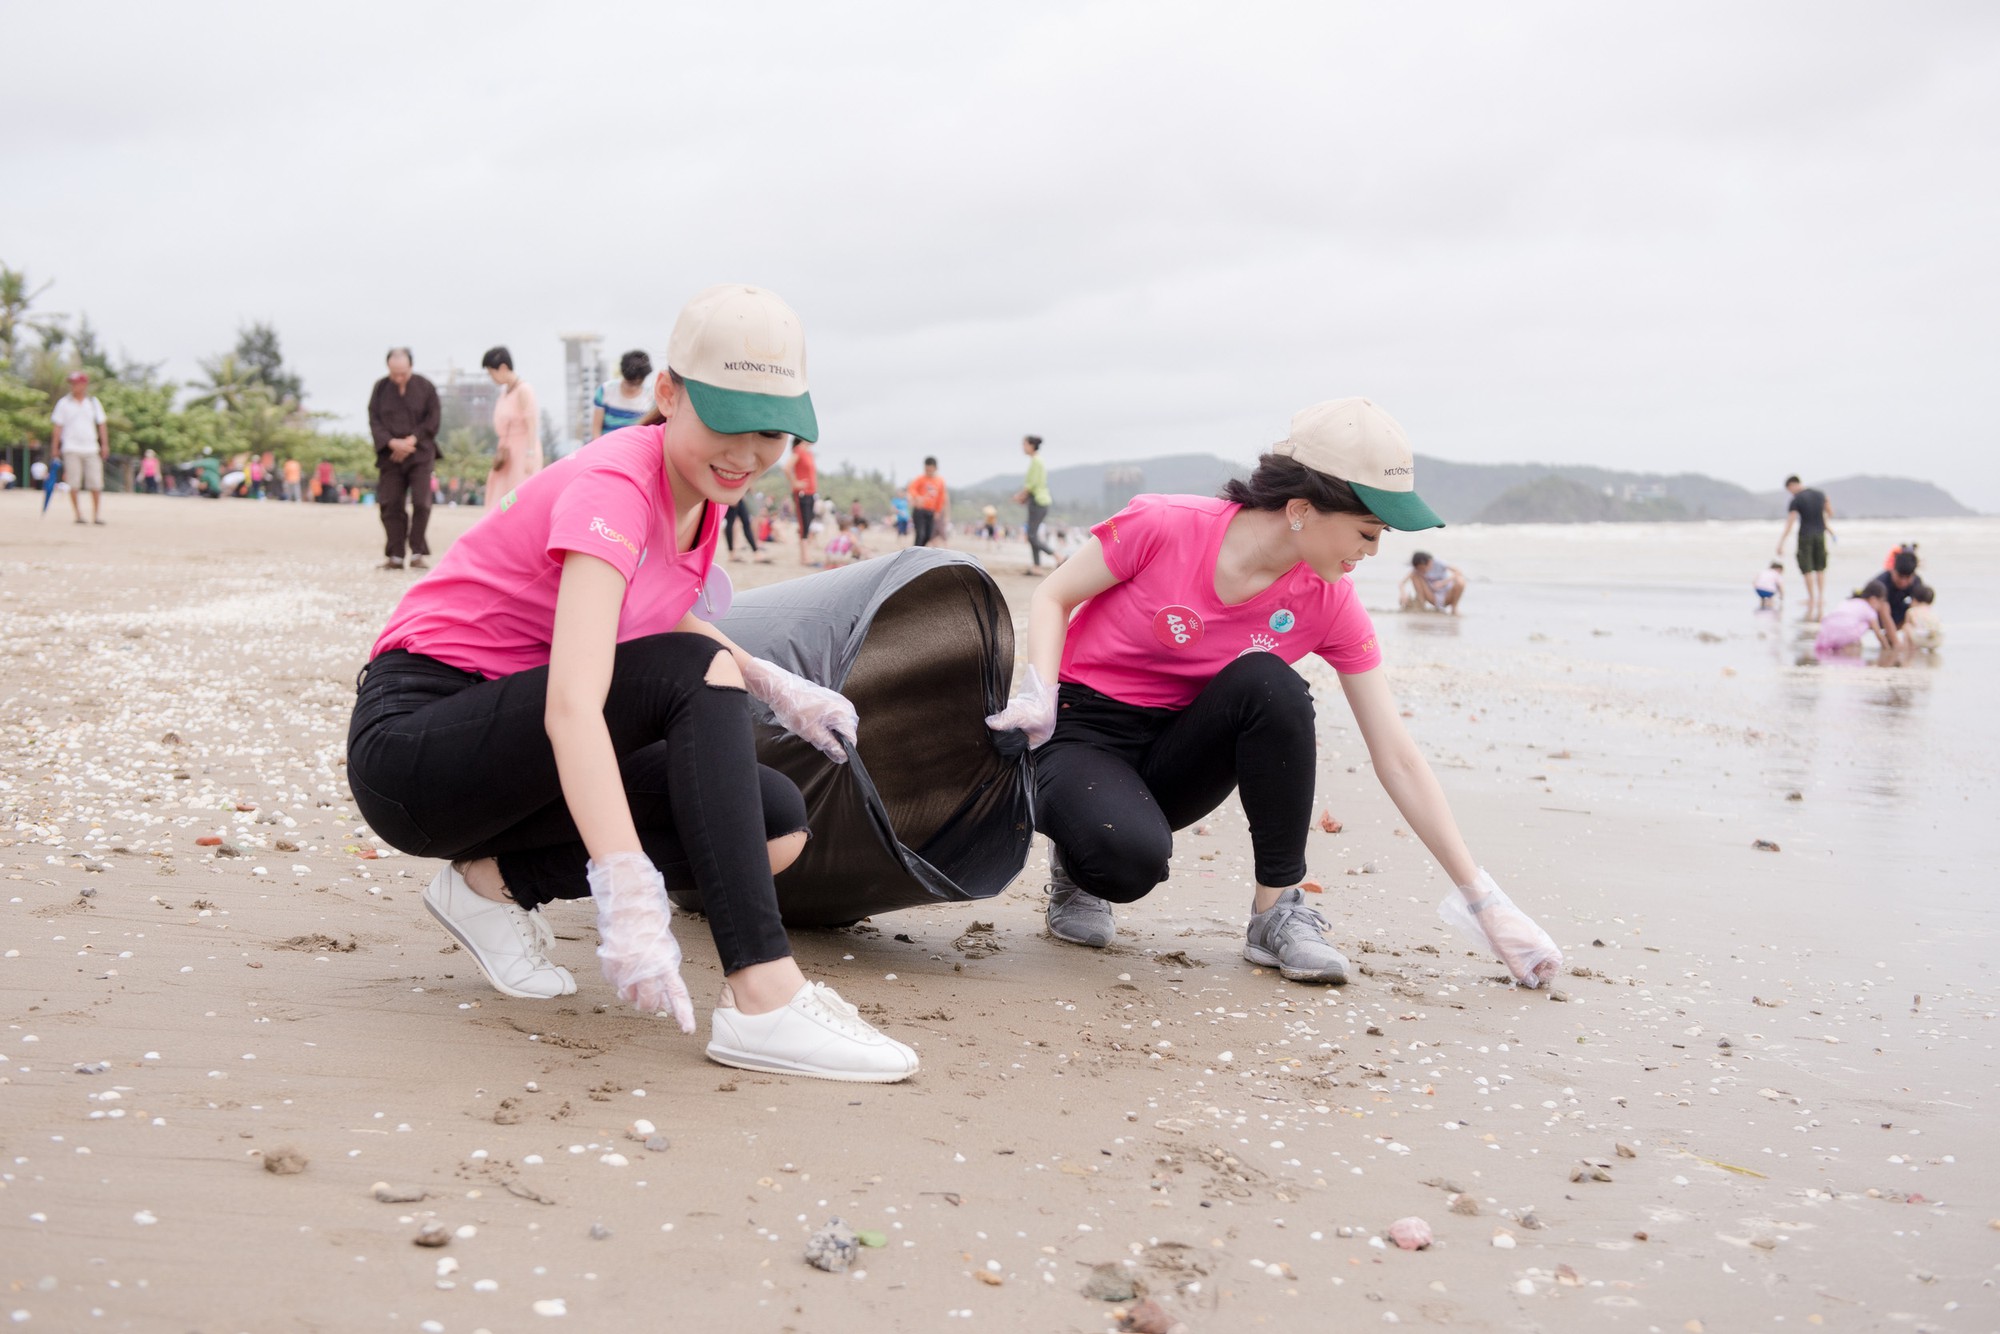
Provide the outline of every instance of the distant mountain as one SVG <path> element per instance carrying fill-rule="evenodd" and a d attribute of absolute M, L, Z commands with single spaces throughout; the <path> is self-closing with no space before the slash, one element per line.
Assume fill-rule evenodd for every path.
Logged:
<path fill-rule="evenodd" d="M 1969 516 L 1977 514 L 1940 488 L 1929 483 L 1906 478 L 1864 475 L 1810 483 L 1825 492 L 1835 507 L 1835 518 L 1924 518 Z M 1782 515 L 1790 496 L 1781 490 L 1759 496 L 1769 504 L 1771 516 Z"/>
<path fill-rule="evenodd" d="M 1645 473 L 1575 465 L 1527 464 L 1466 464 L 1418 455 L 1416 465 L 1420 493 L 1446 521 L 1486 523 L 1781 519 L 1790 497 L 1783 491 L 1757 492 L 1706 475 Z M 1229 477 L 1247 475 L 1248 464 L 1209 454 L 1184 454 L 1156 458 L 1053 468 L 1048 475 L 1055 508 L 1075 515 L 1101 516 L 1118 508 L 1133 494 L 1152 492 L 1213 495 Z M 1904 478 L 1857 476 L 1813 483 L 1828 494 L 1838 518 L 1921 518 L 1965 516 L 1976 513 L 1931 483 Z M 1017 471 L 953 491 L 968 503 L 1004 499 L 1019 489 L 1021 473 Z"/>
<path fill-rule="evenodd" d="M 1495 524 L 1534 522 L 1555 523 L 1653 521 L 1686 520 L 1689 516 L 1684 502 L 1669 496 L 1650 496 L 1637 500 L 1563 476 L 1549 475 L 1510 488 L 1479 511 L 1472 522 Z"/>
<path fill-rule="evenodd" d="M 1099 517 L 1121 508 L 1131 496 L 1144 493 L 1213 495 L 1230 477 L 1248 476 L 1249 466 L 1210 454 L 1187 454 L 1109 463 L 1073 465 L 1049 469 L 1048 478 L 1053 503 L 1057 509 L 1087 511 Z M 1026 459 L 1019 470 L 970 485 L 964 491 L 985 496 L 1011 496 L 1020 489 Z"/>

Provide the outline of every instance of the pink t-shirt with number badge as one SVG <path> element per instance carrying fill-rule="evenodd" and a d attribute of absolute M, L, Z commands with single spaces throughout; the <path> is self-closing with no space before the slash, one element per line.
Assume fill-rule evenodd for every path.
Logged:
<path fill-rule="evenodd" d="M 1122 582 L 1082 603 L 1068 629 L 1060 676 L 1132 705 L 1185 709 L 1211 679 L 1233 660 L 1250 652 L 1270 652 L 1289 663 L 1316 652 L 1343 674 L 1358 674 L 1381 664 L 1373 625 L 1348 578 L 1327 581 L 1301 562 L 1244 603 L 1224 604 L 1215 593 L 1215 568 L 1223 536 L 1239 505 L 1218 499 L 1187 496 L 1143 495 L 1093 529 L 1108 567 Z"/>
<path fill-rule="evenodd" d="M 628 582 L 616 636 L 620 642 L 672 630 L 693 607 L 710 572 L 720 525 L 719 507 L 707 504 L 698 537 L 689 553 L 675 553 L 673 525 L 674 505 L 662 460 L 662 426 L 625 427 L 533 475 L 503 497 L 488 497 L 488 513 L 455 543 L 431 574 L 408 590 L 373 648 L 374 656 L 399 647 L 492 678 L 548 665 L 563 557 L 572 550 L 595 556 L 616 567 Z"/>

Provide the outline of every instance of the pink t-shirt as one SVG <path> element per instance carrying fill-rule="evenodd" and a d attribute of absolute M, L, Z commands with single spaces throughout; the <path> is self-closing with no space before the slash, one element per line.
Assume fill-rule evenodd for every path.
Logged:
<path fill-rule="evenodd" d="M 1226 606 L 1215 593 L 1214 574 L 1223 536 L 1239 505 L 1218 499 L 1189 496 L 1143 495 L 1093 529 L 1109 568 L 1122 582 L 1084 602 L 1074 615 L 1066 639 L 1060 677 L 1134 706 L 1185 709 L 1222 668 L 1244 654 L 1267 650 L 1289 663 L 1316 651 L 1340 673 L 1357 674 L 1378 667 L 1381 657 L 1372 623 L 1348 578 L 1328 582 L 1302 562 L 1248 601 Z"/>
<path fill-rule="evenodd" d="M 689 553 L 674 552 L 673 502 L 662 459 L 662 426 L 625 427 L 531 476 L 456 541 L 431 574 L 408 590 L 373 649 L 374 656 L 399 647 L 493 679 L 548 664 L 563 559 L 570 550 L 596 556 L 616 567 L 628 583 L 617 632 L 619 642 L 672 630 L 690 610 L 710 571 L 720 527 L 720 509 L 707 504 L 698 538 Z"/>

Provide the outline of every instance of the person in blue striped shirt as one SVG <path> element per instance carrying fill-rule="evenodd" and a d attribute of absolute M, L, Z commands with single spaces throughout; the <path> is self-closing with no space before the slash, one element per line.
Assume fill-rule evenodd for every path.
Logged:
<path fill-rule="evenodd" d="M 608 381 L 597 389 L 593 399 L 592 438 L 638 423 L 652 407 L 654 395 L 653 370 L 649 355 L 643 349 L 626 352 L 620 359 L 620 380 Z"/>

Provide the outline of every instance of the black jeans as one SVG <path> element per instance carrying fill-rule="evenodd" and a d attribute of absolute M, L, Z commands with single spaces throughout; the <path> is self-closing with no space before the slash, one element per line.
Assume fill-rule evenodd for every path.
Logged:
<path fill-rule="evenodd" d="M 1026 531 L 1031 557 L 1031 563 L 1036 566 L 1041 565 L 1041 555 L 1046 554 L 1054 559 L 1056 555 L 1054 549 L 1043 545 L 1040 535 L 1049 506 L 1030 501 L 1028 505 Z"/>
<path fill-rule="evenodd" d="M 1186 709 L 1147 708 L 1118 701 L 1077 683 L 1061 684 L 1055 734 L 1035 754 L 1037 824 L 1059 849 L 1066 872 L 1084 890 L 1115 903 L 1137 901 L 1168 877 L 1173 832 L 1211 812 L 1238 787 L 1252 836 L 1257 883 L 1288 888 L 1305 877 L 1305 847 L 1315 781 L 1314 705 L 1309 690 L 1292 667 L 1269 653 L 1255 652 L 1239 657 L 1217 674 Z"/>
<path fill-rule="evenodd" d="M 385 554 L 392 559 L 403 559 L 407 550 L 409 554 L 428 556 L 427 529 L 432 507 L 431 483 L 436 457 L 420 449 L 402 462 L 395 462 L 386 451 L 378 453 L 377 505 L 385 532 Z"/>
<path fill-rule="evenodd" d="M 735 549 L 735 528 L 740 521 L 750 553 L 755 554 L 758 550 L 753 523 L 746 500 L 737 503 L 724 512 L 724 535 L 728 550 L 733 553 Z"/>
<path fill-rule="evenodd" d="M 911 512 L 914 545 L 921 547 L 928 546 L 934 538 L 937 515 L 935 511 L 914 506 Z"/>
<path fill-rule="evenodd" d="M 421 655 L 393 649 L 370 662 L 359 685 L 348 745 L 348 778 L 359 809 L 377 835 L 410 855 L 461 861 L 493 856 L 514 899 L 528 909 L 554 899 L 588 897 L 587 852 L 565 803 L 545 722 L 547 667 L 490 680 Z M 807 827 L 804 800 L 790 780 L 757 763 L 745 691 L 708 685 L 705 678 L 719 650 L 714 640 L 699 635 L 667 633 L 619 643 L 604 711 L 640 842 L 671 888 L 691 887 L 699 892 L 725 973 L 789 955 L 765 843 Z"/>

